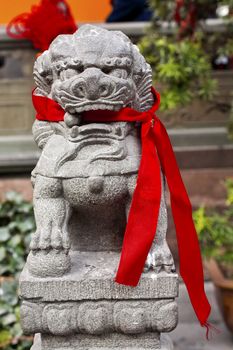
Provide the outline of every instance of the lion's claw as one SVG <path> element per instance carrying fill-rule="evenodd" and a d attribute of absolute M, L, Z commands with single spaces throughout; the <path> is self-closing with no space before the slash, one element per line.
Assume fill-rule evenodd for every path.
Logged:
<path fill-rule="evenodd" d="M 32 237 L 30 245 L 30 250 L 35 251 L 40 250 L 44 250 L 44 251 L 53 249 L 54 250 L 69 250 L 70 246 L 69 238 L 67 233 L 63 233 L 59 228 L 55 227 L 54 227 L 51 233 L 51 228 L 43 229 L 43 233 L 38 230 L 36 231 Z"/>

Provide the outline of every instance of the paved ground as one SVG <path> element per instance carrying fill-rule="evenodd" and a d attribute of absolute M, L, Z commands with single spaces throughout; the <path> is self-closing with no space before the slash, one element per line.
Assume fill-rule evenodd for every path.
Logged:
<path fill-rule="evenodd" d="M 216 304 L 213 285 L 209 282 L 210 283 L 206 283 L 206 289 L 208 296 L 210 302 L 212 306 L 212 311 L 210 319 L 210 322 L 218 328 L 221 332 L 220 334 L 212 333 L 211 341 L 207 341 L 205 337 L 205 328 L 200 327 L 193 312 L 188 299 L 187 294 L 183 285 L 182 284 L 180 288 L 179 307 L 179 324 L 177 327 L 170 335 L 174 343 L 174 350 L 233 350 L 233 337 L 225 327 Z"/>
<path fill-rule="evenodd" d="M 221 323 L 216 324 L 217 328 L 221 330 L 221 334 L 213 334 L 212 340 L 207 341 L 203 332 L 203 329 L 197 324 L 189 323 L 184 324 L 180 323 L 176 330 L 172 332 L 171 337 L 173 341 L 174 345 L 174 350 L 233 350 L 233 338 L 230 334 L 225 328 L 223 324 Z"/>

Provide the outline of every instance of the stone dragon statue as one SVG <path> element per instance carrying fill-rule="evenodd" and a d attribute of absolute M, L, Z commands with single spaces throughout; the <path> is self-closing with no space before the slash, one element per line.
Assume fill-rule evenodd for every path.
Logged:
<path fill-rule="evenodd" d="M 40 277 L 63 275 L 70 270 L 70 251 L 85 251 L 87 246 L 90 251 L 120 251 L 125 227 L 133 193 L 135 188 L 141 153 L 141 146 L 139 134 L 140 125 L 126 122 L 98 123 L 83 123 L 82 112 L 100 109 L 117 111 L 124 107 L 131 107 L 139 111 L 147 111 L 154 101 L 151 93 L 152 79 L 151 67 L 125 34 L 117 31 L 112 31 L 89 25 L 85 25 L 72 35 L 59 35 L 45 52 L 37 58 L 34 69 L 34 76 L 36 84 L 35 94 L 48 97 L 59 103 L 66 113 L 63 122 L 49 122 L 36 120 L 33 127 L 34 138 L 42 152 L 37 165 L 32 174 L 34 189 L 34 205 L 37 229 L 32 238 L 28 263 L 31 273 Z M 166 241 L 167 221 L 167 211 L 165 201 L 165 191 L 163 182 L 163 193 L 161 201 L 157 232 L 146 262 L 145 271 L 152 269 L 157 273 L 163 270 L 170 273 L 174 268 L 174 262 Z"/>

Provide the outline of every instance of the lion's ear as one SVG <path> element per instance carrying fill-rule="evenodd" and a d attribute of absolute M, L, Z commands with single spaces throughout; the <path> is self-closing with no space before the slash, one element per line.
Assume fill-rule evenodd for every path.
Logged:
<path fill-rule="evenodd" d="M 37 59 L 34 65 L 33 75 L 37 87 L 36 92 L 38 94 L 45 96 L 49 95 L 53 81 L 53 75 L 51 61 L 49 52 L 48 50 L 44 52 L 37 58 Z"/>
<path fill-rule="evenodd" d="M 124 32 L 118 31 L 114 31 L 115 36 L 116 35 L 126 43 L 130 44 L 131 46 L 132 44 L 132 43 L 128 36 L 123 33 Z"/>
<path fill-rule="evenodd" d="M 153 96 L 151 92 L 152 82 L 152 69 L 150 65 L 148 64 L 136 45 L 133 45 L 134 67 L 133 73 L 133 77 L 136 87 L 137 92 L 139 99 L 139 107 L 140 111 L 145 111 L 151 108 L 151 107 L 153 103 Z"/>
<path fill-rule="evenodd" d="M 52 127 L 52 123 L 47 122 L 45 121 L 41 121 L 36 119 L 34 123 L 32 128 L 32 132 L 34 137 L 34 139 L 39 148 L 43 149 L 49 139 L 54 133 L 54 131 Z"/>
<path fill-rule="evenodd" d="M 53 122 L 41 121 L 36 119 L 34 122 L 32 129 L 34 139 L 39 148 L 43 149 L 48 141 L 53 135 L 57 134 L 58 135 L 62 135 L 65 139 L 67 136 L 67 129 L 64 122 Z"/>

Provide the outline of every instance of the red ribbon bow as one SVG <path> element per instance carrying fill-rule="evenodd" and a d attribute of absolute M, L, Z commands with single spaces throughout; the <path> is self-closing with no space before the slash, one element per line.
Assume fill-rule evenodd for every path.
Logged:
<path fill-rule="evenodd" d="M 115 282 L 135 287 L 138 283 L 148 254 L 155 236 L 158 219 L 161 197 L 161 184 L 160 165 L 167 181 L 170 193 L 171 206 L 176 230 L 180 261 L 180 273 L 185 283 L 195 312 L 202 326 L 209 327 L 207 321 L 211 308 L 205 294 L 202 262 L 196 230 L 192 218 L 192 208 L 184 185 L 179 170 L 167 131 L 155 114 L 159 106 L 160 96 L 153 88 L 152 91 L 156 99 L 151 109 L 145 112 L 139 112 L 131 108 L 126 107 L 117 112 L 97 110 L 83 113 L 83 120 L 87 122 L 109 122 L 122 121 L 133 122 L 137 121 L 142 123 L 141 132 L 142 154 L 135 191 L 133 197 L 124 238 L 121 257 Z M 64 120 L 64 110 L 54 101 L 45 97 L 33 95 L 34 106 L 38 113 L 36 118 L 40 120 L 51 121 L 51 122 Z"/>
<path fill-rule="evenodd" d="M 31 11 L 27 13 L 23 13 L 12 19 L 6 27 L 6 31 L 9 36 L 15 39 L 26 39 L 30 40 L 35 48 L 41 51 L 47 50 L 52 41 L 60 34 L 73 34 L 77 29 L 77 25 L 76 25 L 69 6 L 66 0 L 41 0 L 39 4 L 32 6 Z"/>

